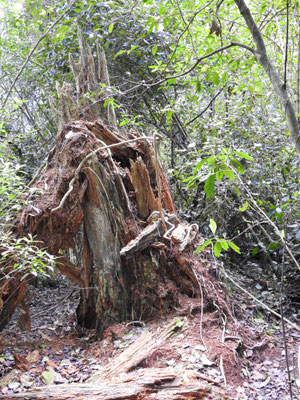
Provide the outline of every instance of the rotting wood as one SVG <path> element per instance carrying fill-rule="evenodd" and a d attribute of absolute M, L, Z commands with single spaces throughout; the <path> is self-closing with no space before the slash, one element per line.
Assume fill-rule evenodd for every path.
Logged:
<path fill-rule="evenodd" d="M 63 256 L 59 256 L 56 260 L 56 266 L 59 271 L 64 275 L 74 282 L 77 283 L 80 287 L 84 287 L 84 286 L 87 282 L 83 279 L 82 272 L 81 268 L 72 263 L 69 259 Z"/>
<path fill-rule="evenodd" d="M 208 381 L 218 386 L 222 386 L 217 381 L 191 370 L 179 370 L 172 367 L 165 368 L 142 368 L 128 373 L 122 372 L 117 375 L 112 375 L 102 376 L 101 381 L 78 384 L 49 385 L 30 390 L 26 392 L 6 395 L 0 395 L 0 399 L 10 400 L 20 398 L 24 400 L 71 400 L 79 399 L 86 400 L 87 397 L 92 400 L 122 400 L 157 399 L 178 400 L 188 399 L 201 400 L 226 399 L 223 389 L 199 383 L 199 379 Z"/>
<path fill-rule="evenodd" d="M 169 368 L 164 375 L 163 369 L 155 374 L 155 371 L 150 375 L 145 378 L 141 377 L 135 381 L 132 375 L 132 380 L 124 382 L 112 383 L 107 382 L 100 384 L 75 384 L 49 385 L 45 387 L 36 388 L 35 390 L 21 393 L 5 395 L 0 395 L 0 399 L 10 400 L 14 399 L 31 400 L 73 400 L 77 399 L 82 400 L 116 400 L 130 400 L 167 398 L 168 400 L 191 399 L 197 400 L 215 399 L 213 392 L 209 387 L 206 387 L 201 384 L 189 385 L 182 385 L 182 379 L 175 381 L 176 373 L 170 374 Z M 158 396 L 153 397 L 153 393 Z"/>
<path fill-rule="evenodd" d="M 142 218 L 147 218 L 154 211 L 158 209 L 158 203 L 153 193 L 150 182 L 149 174 L 145 165 L 140 156 L 136 161 L 130 160 L 132 181 L 136 194 L 136 198 L 139 216 Z"/>
<path fill-rule="evenodd" d="M 88 382 L 94 382 L 101 381 L 104 379 L 111 379 L 115 376 L 116 377 L 121 376 L 122 373 L 126 373 L 128 372 L 137 366 L 144 360 L 153 354 L 157 348 L 159 348 L 169 338 L 175 333 L 179 333 L 181 329 L 177 324 L 177 320 L 176 318 L 170 322 L 167 327 L 154 334 L 149 332 L 143 333 L 136 341 L 126 348 L 123 352 L 113 359 L 113 361 L 107 365 L 101 370 L 89 378 Z"/>
<path fill-rule="evenodd" d="M 136 238 L 129 242 L 126 246 L 121 249 L 120 254 L 122 256 L 128 258 L 132 257 L 135 254 L 145 249 L 155 242 L 156 239 L 160 237 L 163 233 L 162 224 L 160 219 L 152 224 L 146 227 Z"/>
<path fill-rule="evenodd" d="M 69 53 L 69 63 L 72 70 L 76 85 L 77 99 L 75 100 L 72 95 L 73 89 L 71 84 L 64 82 L 62 86 L 57 82 L 56 87 L 60 105 L 60 110 L 56 110 L 53 101 L 50 102 L 51 107 L 57 118 L 58 131 L 59 133 L 63 126 L 67 122 L 81 118 L 87 121 L 92 121 L 101 120 L 106 124 L 116 128 L 117 123 L 114 110 L 110 102 L 104 108 L 104 101 L 113 95 L 110 85 L 105 53 L 101 45 L 97 43 L 97 66 L 95 63 L 91 48 L 84 40 L 81 30 L 78 28 L 78 37 L 80 53 L 80 57 L 79 62 L 75 62 L 73 56 Z M 105 90 L 100 87 L 101 83 Z M 90 92 L 94 95 L 89 96 Z"/>
<path fill-rule="evenodd" d="M 178 251 L 181 253 L 190 245 L 194 243 L 195 243 L 196 237 L 198 233 L 198 226 L 195 224 L 189 225 L 180 223 L 177 227 L 175 227 L 170 236 L 172 241 L 177 247 Z"/>
<path fill-rule="evenodd" d="M 128 347 L 120 354 L 114 358 L 112 362 L 105 366 L 103 370 L 96 373 L 88 379 L 88 382 L 100 382 L 104 380 L 112 379 L 114 376 L 117 377 L 124 373 L 128 372 L 142 362 L 146 358 L 152 354 L 162 343 L 161 341 L 156 341 L 154 335 L 148 332 L 144 334 Z"/>

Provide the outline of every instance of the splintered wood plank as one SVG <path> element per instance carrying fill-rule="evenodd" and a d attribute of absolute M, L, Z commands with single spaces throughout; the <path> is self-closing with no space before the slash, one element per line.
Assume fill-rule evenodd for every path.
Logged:
<path fill-rule="evenodd" d="M 120 254 L 122 256 L 129 258 L 138 252 L 140 252 L 150 246 L 158 238 L 163 234 L 163 229 L 161 220 L 159 220 L 148 226 L 134 239 L 129 242 L 126 246 L 121 249 Z"/>
<path fill-rule="evenodd" d="M 132 181 L 136 194 L 136 198 L 139 216 L 142 218 L 147 218 L 154 210 L 158 210 L 158 205 L 157 200 L 154 195 L 151 187 L 149 175 L 146 167 L 141 157 L 137 157 L 136 163 L 130 159 L 131 171 Z"/>
<path fill-rule="evenodd" d="M 112 362 L 105 366 L 103 370 L 96 373 L 90 378 L 89 378 L 88 382 L 103 381 L 101 380 L 111 378 L 114 376 L 120 376 L 121 373 L 127 372 L 138 365 L 142 361 L 150 355 L 161 345 L 162 341 L 157 339 L 152 333 L 148 332 L 143 334 L 132 344 L 128 347 L 120 354 L 114 358 Z"/>
<path fill-rule="evenodd" d="M 172 195 L 166 174 L 162 165 L 160 161 L 158 166 L 160 179 L 162 197 L 161 201 L 163 209 L 167 210 L 169 213 L 173 214 L 177 214 L 174 202 L 173 203 Z M 154 155 L 152 155 L 151 158 L 151 162 L 154 169 L 156 164 Z"/>
<path fill-rule="evenodd" d="M 167 327 L 161 330 L 156 334 L 148 332 L 144 333 L 133 343 L 129 346 L 120 354 L 116 357 L 100 371 L 94 374 L 87 382 L 92 382 L 101 381 L 104 379 L 111 379 L 115 376 L 119 376 L 123 373 L 126 373 L 134 368 L 138 365 L 145 359 L 148 357 L 168 339 L 171 335 L 180 330 L 177 323 L 177 319 L 175 317 Z"/>

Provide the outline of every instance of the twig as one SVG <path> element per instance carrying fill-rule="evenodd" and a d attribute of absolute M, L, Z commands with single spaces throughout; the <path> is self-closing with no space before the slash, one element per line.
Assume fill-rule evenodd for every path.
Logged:
<path fill-rule="evenodd" d="M 202 343 L 206 350 L 207 348 L 207 347 L 204 341 L 202 332 L 203 318 L 204 299 L 203 291 L 201 283 L 194 269 L 192 269 L 194 275 L 198 283 L 201 295 L 201 300 L 200 317 L 199 329 L 200 331 L 200 338 Z"/>
<path fill-rule="evenodd" d="M 221 386 L 220 382 L 217 381 L 207 376 L 200 373 L 197 373 L 197 377 L 201 379 L 206 380 L 206 381 L 214 384 L 218 386 Z"/>
<path fill-rule="evenodd" d="M 68 298 L 72 296 L 72 295 L 76 290 L 76 288 L 72 289 L 70 293 L 69 293 L 61 299 L 53 306 L 43 311 L 41 311 L 31 316 L 31 318 L 34 318 L 38 316 L 53 310 L 56 308 L 63 302 Z"/>
<path fill-rule="evenodd" d="M 190 38 L 190 39 L 194 53 L 195 54 L 197 53 L 196 50 L 193 35 L 191 33 L 189 27 L 190 25 L 191 24 L 186 21 L 182 11 L 179 4 L 178 0 L 175 0 L 175 2 L 177 6 L 180 16 L 183 22 L 186 26 L 186 31 L 187 31 Z"/>
<path fill-rule="evenodd" d="M 298 378 L 300 375 L 300 346 L 299 344 L 298 351 Z"/>
<path fill-rule="evenodd" d="M 284 82 L 285 88 L 287 85 L 287 69 L 288 51 L 289 33 L 289 0 L 286 0 L 286 7 L 287 11 L 286 20 L 286 38 L 285 51 L 284 70 Z"/>
<path fill-rule="evenodd" d="M 267 344 L 267 340 L 265 338 L 263 341 L 252 346 L 249 346 L 244 343 L 243 344 L 244 347 L 250 350 L 254 350 L 259 349 L 263 347 Z M 241 338 L 236 336 L 225 336 L 224 338 L 225 342 L 227 340 L 236 340 L 240 342 L 242 342 Z"/>
<path fill-rule="evenodd" d="M 186 31 L 187 31 L 197 15 L 211 4 L 214 0 L 211 0 L 210 2 L 203 7 L 196 11 L 190 19 L 185 28 L 180 34 L 177 39 L 175 45 L 175 47 L 164 70 L 165 71 L 168 67 L 174 56 L 178 47 L 178 45 L 182 37 Z"/>
<path fill-rule="evenodd" d="M 299 10 L 298 12 L 297 10 L 298 24 L 298 45 L 297 64 L 297 70 L 296 74 L 297 84 L 296 103 L 296 109 L 298 117 L 298 124 L 300 125 L 300 81 L 300 21 Z M 300 368 L 299 370 L 299 375 L 300 373 Z M 298 10 L 298 6 L 297 9 Z"/>
<path fill-rule="evenodd" d="M 223 320 L 223 324 L 222 337 L 222 345 L 224 345 L 225 341 L 226 324 L 227 322 L 227 317 L 224 313 L 225 320 Z"/>
<path fill-rule="evenodd" d="M 266 224 L 269 222 L 267 221 L 260 221 L 256 223 L 255 223 L 251 226 L 248 225 L 251 223 L 252 223 L 252 221 L 248 221 L 244 218 L 243 217 L 244 222 L 249 226 L 246 228 L 241 232 L 235 236 L 230 239 L 232 241 L 236 240 L 239 237 L 244 234 L 249 230 L 250 230 L 253 235 L 253 228 L 257 226 L 261 226 L 262 224 Z"/>
<path fill-rule="evenodd" d="M 155 132 L 153 136 L 154 154 L 155 160 L 155 164 L 156 182 L 158 190 L 158 209 L 162 223 L 162 226 L 165 233 L 167 231 L 165 219 L 162 210 L 162 200 L 161 202 L 162 197 L 162 193 L 160 175 L 159 153 L 159 150 L 160 142 L 162 138 L 159 134 Z"/>
<path fill-rule="evenodd" d="M 221 355 L 220 360 L 220 369 L 224 382 L 225 387 L 227 386 L 227 382 L 224 370 L 223 363 L 223 355 Z"/>
<path fill-rule="evenodd" d="M 185 128 L 186 127 L 192 123 L 206 112 L 216 98 L 220 95 L 223 90 L 224 90 L 225 86 L 221 88 L 217 94 L 216 94 L 205 108 L 205 109 L 200 112 L 200 113 L 187 123 L 185 124 Z"/>

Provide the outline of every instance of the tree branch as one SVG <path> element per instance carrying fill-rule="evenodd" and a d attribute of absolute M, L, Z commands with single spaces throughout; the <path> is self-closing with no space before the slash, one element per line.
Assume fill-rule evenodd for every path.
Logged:
<path fill-rule="evenodd" d="M 197 119 L 204 114 L 211 105 L 215 99 L 219 96 L 224 89 L 225 86 L 221 88 L 217 94 L 216 94 L 205 108 L 205 109 L 200 112 L 200 113 L 187 123 L 186 124 L 185 126 L 187 126 L 194 122 Z"/>
<path fill-rule="evenodd" d="M 157 82 L 155 82 L 149 85 L 150 86 L 154 86 L 159 85 L 167 81 L 172 79 L 176 79 L 184 76 L 188 74 L 194 70 L 201 61 L 207 58 L 209 58 L 218 53 L 228 49 L 234 46 L 246 47 L 249 51 L 250 47 L 236 43 L 237 42 L 234 42 L 230 43 L 230 44 L 215 50 L 212 52 L 203 56 L 198 59 L 197 60 L 193 66 L 186 71 L 180 74 L 176 75 L 169 76 Z"/>

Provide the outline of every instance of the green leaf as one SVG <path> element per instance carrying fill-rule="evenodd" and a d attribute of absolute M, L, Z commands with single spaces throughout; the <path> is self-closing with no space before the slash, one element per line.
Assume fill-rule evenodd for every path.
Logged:
<path fill-rule="evenodd" d="M 181 328 L 183 326 L 184 322 L 185 321 L 182 321 L 179 317 L 176 322 L 176 327 Z"/>
<path fill-rule="evenodd" d="M 274 250 L 276 247 L 280 246 L 280 243 L 278 242 L 273 242 L 269 245 L 269 249 L 272 250 Z"/>
<path fill-rule="evenodd" d="M 202 87 L 200 82 L 199 79 L 197 79 L 196 84 L 196 88 L 197 92 L 201 92 L 201 87 Z"/>
<path fill-rule="evenodd" d="M 235 151 L 233 152 L 241 158 L 249 160 L 249 161 L 253 161 L 253 158 L 249 155 L 246 153 L 238 151 Z"/>
<path fill-rule="evenodd" d="M 212 241 L 212 239 L 209 239 L 202 244 L 195 250 L 198 252 L 200 252 L 210 245 Z"/>
<path fill-rule="evenodd" d="M 112 33 L 114 25 L 115 24 L 111 23 L 108 28 L 108 32 L 111 33 Z"/>
<path fill-rule="evenodd" d="M 243 205 L 243 206 L 239 208 L 240 213 L 241 212 L 244 212 L 248 207 L 249 204 L 247 200 Z"/>
<path fill-rule="evenodd" d="M 216 179 L 219 181 L 221 181 L 224 175 L 224 172 L 223 171 L 220 171 L 216 172 Z"/>
<path fill-rule="evenodd" d="M 199 169 L 201 169 L 204 164 L 205 164 L 208 159 L 209 158 L 205 158 L 201 160 L 196 166 L 193 171 L 194 175 Z"/>
<path fill-rule="evenodd" d="M 233 171 L 229 170 L 225 170 L 223 171 L 225 176 L 227 176 L 230 180 L 235 181 L 235 175 Z"/>
<path fill-rule="evenodd" d="M 128 52 L 125 50 L 120 50 L 119 53 L 118 51 L 114 57 L 115 58 L 122 54 Z"/>
<path fill-rule="evenodd" d="M 222 76 L 222 83 L 225 83 L 227 79 L 228 75 L 226 71 L 225 71 Z"/>
<path fill-rule="evenodd" d="M 222 248 L 226 251 L 230 248 L 229 247 L 227 240 L 218 239 L 216 240 L 220 243 Z"/>
<path fill-rule="evenodd" d="M 280 235 L 283 240 L 285 236 L 285 231 L 283 230 L 281 230 Z"/>
<path fill-rule="evenodd" d="M 240 193 L 240 191 L 237 185 L 234 185 L 234 190 L 238 196 L 242 195 Z"/>
<path fill-rule="evenodd" d="M 206 180 L 204 188 L 204 192 L 206 193 L 208 199 L 210 197 L 214 194 L 215 180 L 215 175 L 213 174 L 214 175 L 210 175 Z"/>
<path fill-rule="evenodd" d="M 227 242 L 230 247 L 236 252 L 239 254 L 241 254 L 240 251 L 240 249 L 237 245 L 230 241 Z"/>
<path fill-rule="evenodd" d="M 217 241 L 214 246 L 214 253 L 217 258 L 219 258 L 220 254 L 222 250 L 222 248 L 221 243 Z"/>
<path fill-rule="evenodd" d="M 214 155 L 212 156 L 207 158 L 207 162 L 208 166 L 209 166 L 215 163 L 216 161 L 216 156 Z"/>
<path fill-rule="evenodd" d="M 219 85 L 220 81 L 220 79 L 218 73 L 214 71 L 213 74 L 213 81 L 215 85 Z"/>
<path fill-rule="evenodd" d="M 217 227 L 217 226 L 216 222 L 212 219 L 210 219 L 210 223 L 209 226 L 213 234 L 215 234 Z"/>
<path fill-rule="evenodd" d="M 155 44 L 152 48 L 152 54 L 155 56 L 157 52 L 158 46 L 156 45 Z"/>
<path fill-rule="evenodd" d="M 230 163 L 239 173 L 244 174 L 245 172 L 244 168 L 243 167 L 239 161 L 238 161 L 234 158 L 232 158 L 230 162 Z"/>

